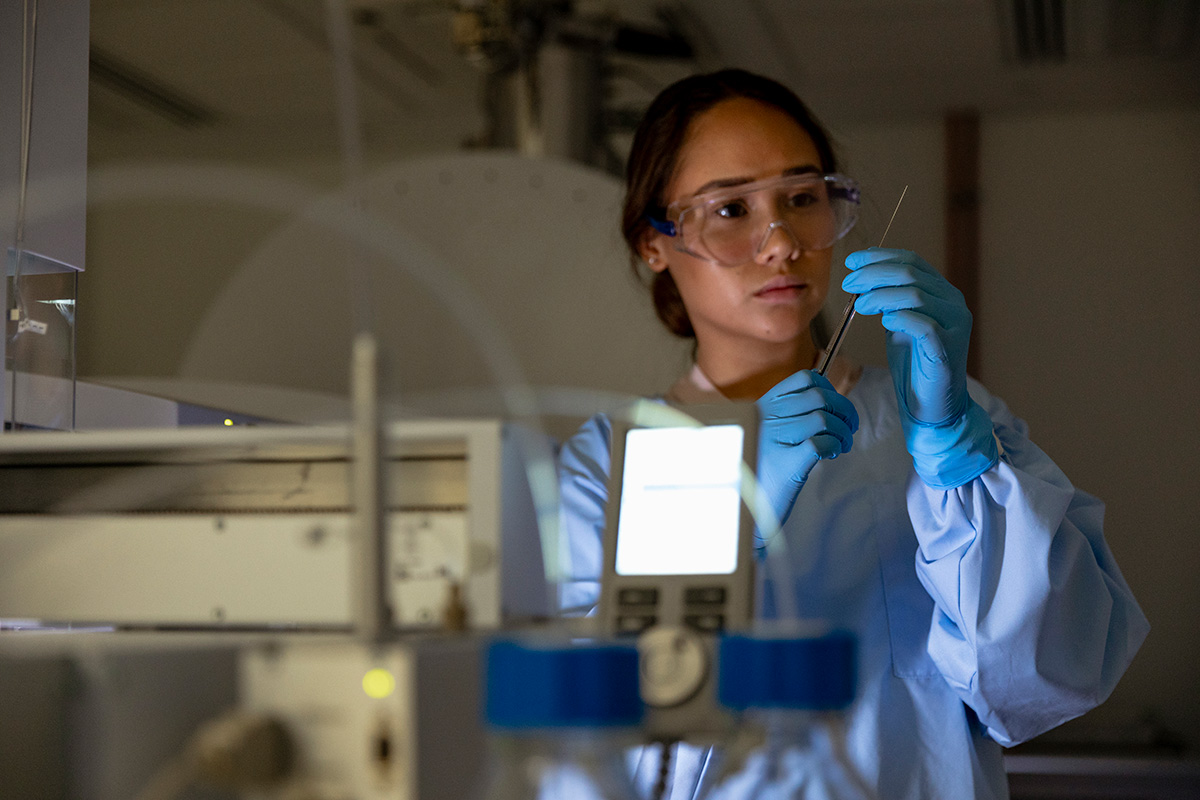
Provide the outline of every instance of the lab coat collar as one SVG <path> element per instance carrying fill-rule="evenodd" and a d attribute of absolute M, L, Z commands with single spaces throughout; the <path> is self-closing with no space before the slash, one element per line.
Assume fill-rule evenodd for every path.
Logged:
<path fill-rule="evenodd" d="M 679 378 L 665 394 L 665 399 L 669 402 L 676 404 L 715 403 L 730 402 L 703 372 L 698 364 L 693 364 L 691 370 Z M 841 395 L 848 395 L 861 378 L 862 367 L 841 356 L 836 356 L 829 368 L 826 376 Z M 823 350 L 817 357 L 818 364 L 824 354 Z"/>

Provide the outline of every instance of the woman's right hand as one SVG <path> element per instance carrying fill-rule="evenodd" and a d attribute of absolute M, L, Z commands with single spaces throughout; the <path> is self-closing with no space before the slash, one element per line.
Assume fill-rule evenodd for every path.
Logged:
<path fill-rule="evenodd" d="M 850 451 L 854 434 L 859 426 L 857 411 L 851 402 L 837 392 L 825 377 L 811 370 L 801 370 L 780 382 L 757 401 L 761 416 L 758 462 L 758 478 L 761 489 L 781 526 L 787 518 L 812 468 L 823 458 L 831 459 Z"/>

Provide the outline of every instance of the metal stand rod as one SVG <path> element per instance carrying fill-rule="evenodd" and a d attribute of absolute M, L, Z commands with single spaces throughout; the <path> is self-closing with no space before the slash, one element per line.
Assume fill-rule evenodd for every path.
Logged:
<path fill-rule="evenodd" d="M 387 638 L 392 626 L 392 616 L 385 592 L 387 556 L 383 490 L 383 441 L 380 416 L 379 391 L 379 358 L 377 344 L 372 334 L 363 332 L 354 340 L 352 358 L 352 399 L 353 403 L 351 488 L 353 507 L 351 570 L 352 613 L 356 632 L 366 643 L 378 643 Z"/>

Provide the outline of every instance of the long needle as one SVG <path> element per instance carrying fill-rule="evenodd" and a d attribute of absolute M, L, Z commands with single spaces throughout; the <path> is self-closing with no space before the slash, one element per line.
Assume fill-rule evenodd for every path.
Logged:
<path fill-rule="evenodd" d="M 860 295 L 852 295 L 844 310 L 839 326 L 826 348 L 823 357 L 816 370 L 818 374 L 824 376 L 842 344 L 851 322 L 856 315 L 855 304 Z M 891 216 L 878 246 L 882 247 L 885 240 L 908 189 L 908 185 L 905 185 Z"/>

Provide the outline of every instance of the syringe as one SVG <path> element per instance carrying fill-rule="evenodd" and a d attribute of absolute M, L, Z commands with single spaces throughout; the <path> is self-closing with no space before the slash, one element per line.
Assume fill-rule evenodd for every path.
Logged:
<path fill-rule="evenodd" d="M 824 376 L 841 346 L 852 320 L 856 316 L 855 305 L 859 295 L 852 295 L 843 313 L 839 326 L 825 349 L 825 353 L 816 369 L 817 373 Z M 891 216 L 878 246 L 882 247 L 892 223 L 908 189 L 906 184 Z"/>

